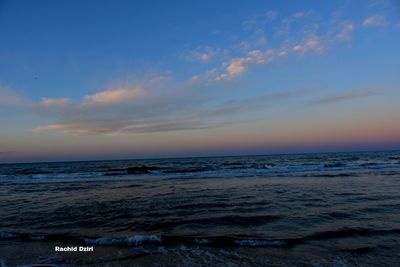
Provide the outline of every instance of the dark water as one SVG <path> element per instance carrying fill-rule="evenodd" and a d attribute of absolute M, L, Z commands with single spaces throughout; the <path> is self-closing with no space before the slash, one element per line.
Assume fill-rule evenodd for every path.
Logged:
<path fill-rule="evenodd" d="M 269 265 L 296 266 L 390 266 L 400 264 L 400 152 L 310 154 L 146 160 L 26 164 L 14 164 L 0 165 L 0 245 L 21 247 L 25 244 L 88 244 L 106 251 L 128 254 L 142 255 L 140 259 L 132 258 L 128 262 L 146 266 L 146 256 L 153 256 L 152 265 L 164 265 L 166 260 L 174 259 L 176 265 L 263 266 L 269 258 Z M 20 256 L 0 250 L 0 256 L 4 265 L 17 261 Z M 38 262 L 51 263 L 55 258 L 40 254 L 23 264 Z M 58 256 L 56 263 L 69 263 Z M 80 264 L 86 265 L 83 259 Z"/>

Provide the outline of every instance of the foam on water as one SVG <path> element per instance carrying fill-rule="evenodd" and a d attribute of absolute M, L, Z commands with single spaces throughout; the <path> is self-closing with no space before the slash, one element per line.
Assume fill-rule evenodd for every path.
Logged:
<path fill-rule="evenodd" d="M 85 239 L 86 244 L 105 245 L 122 245 L 137 246 L 145 244 L 158 243 L 162 242 L 161 241 L 161 237 L 156 235 L 136 235 L 134 236 L 122 238 L 109 238 L 105 237 L 93 239 Z"/>

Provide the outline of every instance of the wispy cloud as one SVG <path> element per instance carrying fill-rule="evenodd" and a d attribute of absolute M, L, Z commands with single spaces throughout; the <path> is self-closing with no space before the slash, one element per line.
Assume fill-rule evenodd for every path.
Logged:
<path fill-rule="evenodd" d="M 336 37 L 338 41 L 349 41 L 352 39 L 352 35 L 351 35 L 355 30 L 355 26 L 353 22 L 349 21 L 343 21 L 341 25 L 341 30 L 337 33 Z"/>
<path fill-rule="evenodd" d="M 257 50 L 252 50 L 248 52 L 246 57 L 236 58 L 228 62 L 224 62 L 223 65 L 224 72 L 216 77 L 215 76 L 215 80 L 232 80 L 239 76 L 248 70 L 249 66 L 252 64 L 267 64 L 272 62 L 275 55 L 274 49 L 269 49 L 265 51 Z"/>
<path fill-rule="evenodd" d="M 369 27 L 372 26 L 382 26 L 386 25 L 387 21 L 385 16 L 382 14 L 377 14 L 366 18 L 363 22 L 363 26 Z"/>
<path fill-rule="evenodd" d="M 135 87 L 131 88 L 120 88 L 107 90 L 99 92 L 95 94 L 86 96 L 84 100 L 83 105 L 108 105 L 117 104 L 123 102 L 129 101 L 138 97 L 143 96 L 145 92 L 139 87 Z"/>
<path fill-rule="evenodd" d="M 241 115 L 247 112 L 263 109 L 270 101 L 278 98 L 283 99 L 293 97 L 294 93 L 283 93 L 276 95 L 268 95 L 238 100 L 209 104 L 207 96 L 201 95 L 191 84 L 175 84 L 155 89 L 144 85 L 141 90 L 147 92 L 138 98 L 134 97 L 122 102 L 116 100 L 112 97 L 113 101 L 108 101 L 106 105 L 87 105 L 87 96 L 82 99 L 80 104 L 70 105 L 68 109 L 59 109 L 59 111 L 45 114 L 55 123 L 38 126 L 31 130 L 35 132 L 54 131 L 83 135 L 93 135 L 98 134 L 115 135 L 131 133 L 144 133 L 200 129 L 219 126 L 231 121 L 239 111 Z M 127 86 L 127 88 L 137 88 L 134 86 Z M 110 89 L 106 92 L 118 90 Z"/>
<path fill-rule="evenodd" d="M 34 132 L 58 131 L 81 135 L 95 135 L 99 134 L 116 135 L 120 135 L 132 133 L 146 133 L 161 132 L 185 130 L 201 129 L 211 127 L 211 124 L 207 124 L 201 121 L 192 119 L 179 118 L 175 120 L 152 120 L 117 122 L 119 121 L 97 121 L 83 122 L 69 123 L 53 124 L 37 127 L 31 130 Z"/>
<path fill-rule="evenodd" d="M 225 69 L 224 73 L 223 73 L 215 78 L 215 80 L 231 80 L 237 77 L 246 71 L 248 67 L 247 65 L 252 61 L 252 57 L 243 57 L 241 58 L 236 58 L 231 60 L 230 62 L 224 63 Z"/>
<path fill-rule="evenodd" d="M 387 7 L 389 4 L 390 0 L 370 0 L 368 4 L 368 8 L 371 9 L 373 9 L 379 7 Z"/>
<path fill-rule="evenodd" d="M 2 86 L 0 86 L 0 107 L 14 107 L 22 105 L 26 100 L 24 100 L 26 99 L 8 87 Z"/>
<path fill-rule="evenodd" d="M 236 43 L 225 49 L 224 57 L 219 58 L 213 62 L 216 64 L 203 74 L 195 74 L 193 80 L 199 81 L 203 80 L 226 81 L 234 80 L 250 70 L 252 66 L 268 64 L 278 60 L 283 57 L 290 59 L 290 56 L 298 56 L 303 57 L 309 54 L 313 54 L 322 55 L 331 50 L 337 45 L 351 41 L 354 33 L 357 28 L 356 23 L 343 17 L 343 12 L 337 11 L 333 13 L 328 23 L 321 21 L 320 16 L 313 11 L 307 10 L 302 10 L 284 17 L 279 16 L 275 11 L 270 11 L 261 16 L 256 15 L 245 20 L 242 23 L 243 28 L 248 32 L 247 38 L 235 39 Z M 365 20 L 364 25 L 370 26 L 385 23 L 385 19 L 380 15 L 376 15 Z M 203 61 L 208 61 L 210 55 L 198 52 L 194 54 L 199 60 L 203 57 Z M 267 27 L 270 23 L 274 23 L 272 27 Z"/>
<path fill-rule="evenodd" d="M 292 49 L 295 52 L 303 56 L 305 54 L 308 52 L 314 52 L 320 54 L 327 50 L 326 49 L 323 44 L 321 38 L 314 34 L 309 34 L 311 35 L 306 36 L 303 41 L 295 45 Z"/>
<path fill-rule="evenodd" d="M 280 98 L 280 103 L 294 94 L 263 95 L 238 101 L 233 100 L 217 103 L 208 101 L 211 94 L 204 93 L 206 89 L 198 90 L 201 86 L 209 84 L 216 85 L 236 79 L 257 66 L 290 61 L 291 57 L 302 58 L 308 54 L 321 55 L 330 50 L 340 43 L 350 41 L 354 32 L 361 24 L 336 16 L 334 27 L 332 21 L 322 27 L 320 19 L 313 11 L 303 10 L 284 17 L 273 10 L 245 20 L 242 25 L 247 33 L 224 48 L 217 48 L 211 45 L 202 45 L 184 54 L 184 57 L 200 64 L 198 69 L 200 74 L 192 74 L 188 81 L 171 83 L 162 75 L 141 83 L 116 85 L 87 95 L 78 100 L 73 101 L 67 98 L 44 98 L 36 106 L 48 110 L 42 114 L 52 121 L 52 123 L 35 127 L 32 132 L 54 131 L 78 134 L 106 134 L 111 135 L 131 133 L 147 133 L 163 131 L 172 131 L 216 127 L 230 121 L 233 115 L 266 108 L 266 103 L 272 104 L 271 100 Z M 318 105 L 327 104 L 375 95 L 378 92 L 371 90 L 364 90 L 320 99 L 311 103 Z M 376 14 L 364 20 L 362 24 L 367 27 L 386 24 L 386 18 Z M 0 87 L 0 95 L 5 94 L 5 98 L 0 98 L 0 107 L 3 99 L 9 99 L 5 102 L 12 102 L 14 95 L 8 91 L 2 92 Z M 274 27 L 265 27 L 269 23 L 273 23 Z"/>
<path fill-rule="evenodd" d="M 224 53 L 224 50 L 220 48 L 216 48 L 211 46 L 200 46 L 194 50 L 184 53 L 182 57 L 185 59 L 194 60 L 207 63 L 211 61 L 216 57 Z"/>
<path fill-rule="evenodd" d="M 38 105 L 42 107 L 66 107 L 69 105 L 70 101 L 70 99 L 68 98 L 42 98 L 41 102 Z"/>
<path fill-rule="evenodd" d="M 368 89 L 364 90 L 362 90 L 350 92 L 351 93 L 331 97 L 323 98 L 316 101 L 312 102 L 312 104 L 321 105 L 326 104 L 330 104 L 338 102 L 346 101 L 361 98 L 377 95 L 379 91 Z"/>
<path fill-rule="evenodd" d="M 270 10 L 266 12 L 265 15 L 268 20 L 274 20 L 279 16 L 279 12 L 274 10 Z"/>

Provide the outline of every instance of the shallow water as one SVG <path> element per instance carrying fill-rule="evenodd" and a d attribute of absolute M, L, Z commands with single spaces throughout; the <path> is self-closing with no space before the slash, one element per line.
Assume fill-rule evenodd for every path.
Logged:
<path fill-rule="evenodd" d="M 25 264 L 39 262 L 77 265 L 78 256 L 67 256 L 55 253 L 51 249 L 58 244 L 92 245 L 105 256 L 102 263 L 122 262 L 121 257 L 128 257 L 128 264 L 149 265 L 148 256 L 155 260 L 151 264 L 162 265 L 173 260 L 176 265 L 202 265 L 263 266 L 263 262 L 275 266 L 302 265 L 329 266 L 357 265 L 366 266 L 377 264 L 391 266 L 400 262 L 400 152 L 366 152 L 362 153 L 344 153 L 202 158 L 26 164 L 12 164 L 0 165 L 0 246 L 0 256 L 5 264 Z M 37 253 L 19 250 L 29 244 L 41 248 Z M 83 265 L 91 263 L 83 258 L 78 262 Z"/>

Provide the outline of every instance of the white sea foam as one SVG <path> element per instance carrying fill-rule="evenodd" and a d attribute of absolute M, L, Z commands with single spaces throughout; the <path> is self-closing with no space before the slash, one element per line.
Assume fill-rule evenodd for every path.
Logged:
<path fill-rule="evenodd" d="M 89 244 L 104 245 L 125 245 L 138 246 L 148 242 L 153 243 L 157 243 L 161 242 L 161 237 L 156 235 L 135 235 L 135 236 L 123 238 L 110 238 L 106 237 L 94 239 L 85 239 L 85 242 Z"/>
<path fill-rule="evenodd" d="M 3 267 L 7 267 L 8 266 L 6 262 L 6 260 L 2 259 L 0 259 L 0 266 Z"/>
<path fill-rule="evenodd" d="M 29 237 L 33 240 L 44 240 L 47 239 L 43 236 L 31 236 Z"/>
<path fill-rule="evenodd" d="M 19 236 L 16 234 L 11 233 L 7 232 L 0 231 L 0 239 L 4 239 L 15 238 Z"/>
<path fill-rule="evenodd" d="M 285 243 L 282 241 L 277 241 L 279 240 L 274 241 L 264 240 L 251 239 L 248 239 L 244 240 L 235 240 L 234 243 L 240 246 L 256 247 L 263 246 L 283 246 Z"/>
<path fill-rule="evenodd" d="M 42 266 L 51 267 L 62 267 L 61 265 L 49 264 L 30 264 L 26 265 L 19 266 L 21 267 L 44 267 Z M 4 266 L 2 265 L 0 265 L 0 266 Z"/>
<path fill-rule="evenodd" d="M 131 237 L 127 238 L 127 241 L 129 245 L 140 245 L 145 242 L 161 242 L 161 237 L 157 235 L 138 235 Z"/>
<path fill-rule="evenodd" d="M 194 241 L 195 243 L 200 244 L 210 244 L 211 242 L 211 240 L 204 238 L 196 238 Z"/>

